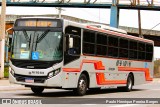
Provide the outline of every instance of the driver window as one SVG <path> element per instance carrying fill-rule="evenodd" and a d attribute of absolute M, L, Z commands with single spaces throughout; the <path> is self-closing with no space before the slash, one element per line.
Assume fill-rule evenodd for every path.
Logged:
<path fill-rule="evenodd" d="M 67 26 L 69 27 L 66 27 L 65 34 L 69 36 L 66 37 L 66 47 L 65 51 L 68 52 L 68 50 L 70 54 L 76 55 L 80 55 L 81 51 L 81 29 L 76 27 L 71 26 Z"/>
<path fill-rule="evenodd" d="M 79 58 L 81 53 L 81 29 L 77 27 L 71 26 L 67 26 L 65 30 L 66 38 L 65 36 L 65 41 L 64 45 L 65 43 L 64 50 L 65 55 L 64 58 L 65 58 L 64 60 L 64 64 L 66 64 L 70 62 Z"/>

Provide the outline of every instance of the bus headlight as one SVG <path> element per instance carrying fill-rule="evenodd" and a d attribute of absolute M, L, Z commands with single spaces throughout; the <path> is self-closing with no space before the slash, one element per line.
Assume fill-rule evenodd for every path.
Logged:
<path fill-rule="evenodd" d="M 60 73 L 61 69 L 62 68 L 58 68 L 58 69 L 52 71 L 48 73 L 48 79 L 51 78 L 56 75 Z"/>

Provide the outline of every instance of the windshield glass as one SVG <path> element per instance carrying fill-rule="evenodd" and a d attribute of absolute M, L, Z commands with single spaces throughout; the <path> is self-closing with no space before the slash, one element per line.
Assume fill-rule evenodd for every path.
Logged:
<path fill-rule="evenodd" d="M 39 60 L 48 61 L 61 60 L 62 58 L 62 45 L 63 47 L 62 38 L 62 32 L 50 32 L 49 30 L 43 31 L 28 31 L 22 30 L 24 31 L 15 31 L 14 36 L 13 45 L 12 58 L 15 59 L 24 59 Z"/>

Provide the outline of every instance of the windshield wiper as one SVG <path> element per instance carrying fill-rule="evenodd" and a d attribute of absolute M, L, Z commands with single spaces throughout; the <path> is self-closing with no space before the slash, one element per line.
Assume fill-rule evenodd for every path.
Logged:
<path fill-rule="evenodd" d="M 30 43 L 30 39 L 26 31 L 26 30 L 23 29 L 23 33 L 28 43 L 29 41 Z"/>
<path fill-rule="evenodd" d="M 27 41 L 28 43 L 29 41 L 29 48 L 30 46 L 31 36 L 30 34 L 30 38 L 28 35 L 26 31 L 26 30 L 23 29 L 23 33 Z"/>
<path fill-rule="evenodd" d="M 48 30 L 44 31 L 44 32 L 36 41 L 36 43 L 38 43 L 47 35 L 50 30 Z"/>

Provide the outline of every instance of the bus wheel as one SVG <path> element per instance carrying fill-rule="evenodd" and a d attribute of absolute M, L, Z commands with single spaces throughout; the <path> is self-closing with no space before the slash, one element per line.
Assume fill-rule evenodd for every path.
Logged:
<path fill-rule="evenodd" d="M 36 94 L 41 94 L 43 92 L 44 88 L 45 87 L 40 87 L 36 86 L 38 87 L 31 87 L 31 90 Z"/>
<path fill-rule="evenodd" d="M 76 92 L 76 94 L 81 96 L 85 95 L 88 87 L 88 83 L 87 78 L 85 74 L 81 74 L 79 78 L 77 87 L 74 91 Z"/>
<path fill-rule="evenodd" d="M 125 87 L 116 87 L 119 89 L 117 90 L 124 91 L 130 92 L 132 90 L 133 84 L 133 77 L 130 73 L 127 79 L 127 83 Z"/>
<path fill-rule="evenodd" d="M 127 79 L 127 83 L 125 89 L 128 93 L 129 92 L 132 90 L 133 84 L 133 77 L 130 73 Z"/>

